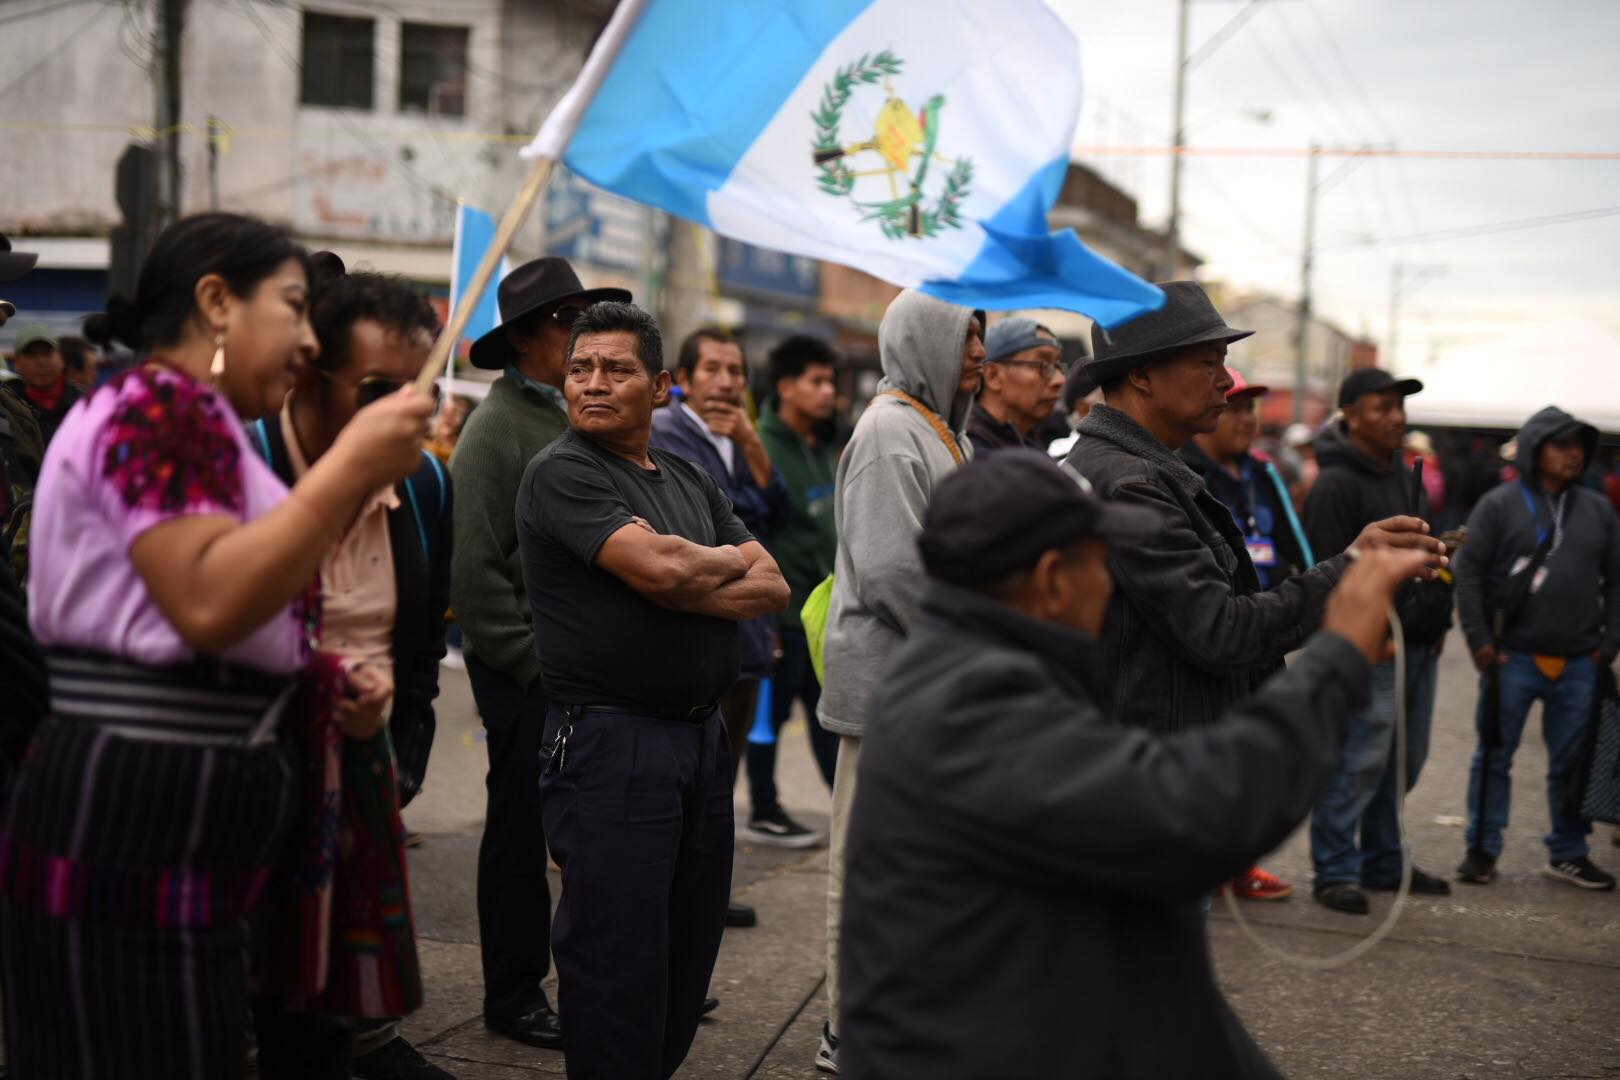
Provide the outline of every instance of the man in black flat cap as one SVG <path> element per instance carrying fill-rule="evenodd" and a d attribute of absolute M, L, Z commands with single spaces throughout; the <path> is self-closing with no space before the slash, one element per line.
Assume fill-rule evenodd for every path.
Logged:
<path fill-rule="evenodd" d="M 1343 574 L 1348 558 L 1337 553 L 1309 571 L 1262 591 L 1241 530 L 1201 477 L 1175 454 L 1194 435 L 1215 430 L 1234 380 L 1224 364 L 1228 344 L 1250 335 L 1226 324 L 1198 283 L 1164 282 L 1165 305 L 1107 333 L 1093 328 L 1093 356 L 1085 368 L 1105 394 L 1077 429 L 1080 437 L 1065 462 L 1087 477 L 1105 499 L 1158 510 L 1168 525 L 1151 539 L 1114 549 L 1109 565 L 1116 587 L 1096 654 L 1102 669 L 1112 673 L 1099 701 L 1106 713 L 1120 722 L 1165 733 L 1208 725 L 1282 667 L 1283 656 L 1303 643 L 1319 624 L 1327 595 Z M 1395 517 L 1366 526 L 1355 539 L 1359 549 L 1389 546 L 1423 548 L 1439 566 L 1443 545 L 1426 535 L 1426 525 L 1414 517 Z M 1240 897 L 1281 900 L 1292 888 L 1255 867 L 1232 884 Z"/>
<path fill-rule="evenodd" d="M 476 704 L 486 729 L 489 758 L 487 817 L 479 857 L 477 889 L 487 1027 L 522 1042 L 551 1049 L 563 1046 L 559 1022 L 540 985 L 550 968 L 550 908 L 546 847 L 539 796 L 540 753 L 545 697 L 519 554 L 515 507 L 524 469 L 538 452 L 567 429 L 567 407 L 562 394 L 565 358 L 572 322 L 597 300 L 630 300 L 630 293 L 616 288 L 585 289 L 567 260 L 549 256 L 519 266 L 499 284 L 498 297 L 503 323 L 473 343 L 470 359 L 475 366 L 504 372 L 466 423 L 450 465 L 454 487 L 451 604 L 465 636 L 465 656 Z"/>
<path fill-rule="evenodd" d="M 1387 637 L 1384 608 L 1398 583 L 1421 569 L 1423 552 L 1376 550 L 1351 567 L 1328 603 L 1322 630 L 1290 669 L 1242 704 L 1223 708 L 1222 723 L 1166 736 L 1111 724 L 1096 703 L 1105 683 L 1084 660 L 1096 651 L 1109 601 L 1111 556 L 1182 528 L 1145 509 L 1096 499 L 1038 451 L 1014 448 L 985 456 L 942 481 L 927 509 L 918 546 L 930 580 L 915 618 L 874 701 L 851 818 L 842 938 L 841 1077 L 1277 1077 L 1225 1003 L 1212 976 L 1200 900 L 1291 832 L 1327 779 L 1350 714 L 1366 700 L 1370 664 Z"/>

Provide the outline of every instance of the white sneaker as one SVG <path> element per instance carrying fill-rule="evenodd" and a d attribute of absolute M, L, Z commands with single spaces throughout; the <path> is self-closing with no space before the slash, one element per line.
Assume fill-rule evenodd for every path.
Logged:
<path fill-rule="evenodd" d="M 838 1038 L 830 1032 L 830 1022 L 825 1020 L 815 1061 L 815 1068 L 819 1071 L 835 1074 L 839 1073 L 838 1060 Z"/>
<path fill-rule="evenodd" d="M 450 645 L 441 661 L 441 665 L 452 670 L 463 671 L 466 667 L 462 650 Z"/>

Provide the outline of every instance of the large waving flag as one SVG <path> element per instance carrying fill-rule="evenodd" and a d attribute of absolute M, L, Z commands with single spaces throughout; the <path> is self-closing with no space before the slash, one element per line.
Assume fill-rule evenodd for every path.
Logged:
<path fill-rule="evenodd" d="M 1163 304 L 1160 290 L 1087 250 L 1070 229 L 1050 234 L 1045 218 L 1064 181 L 1080 103 L 1079 44 L 1042 0 L 623 0 L 579 79 L 524 154 L 557 159 L 602 188 L 684 217 L 747 243 L 851 265 L 898 285 L 915 286 L 951 302 L 994 309 L 1052 307 L 1078 310 L 1108 327 Z"/>

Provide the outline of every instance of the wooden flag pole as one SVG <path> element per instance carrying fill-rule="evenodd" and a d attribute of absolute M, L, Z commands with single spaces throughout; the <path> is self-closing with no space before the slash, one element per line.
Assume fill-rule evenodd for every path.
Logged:
<path fill-rule="evenodd" d="M 536 158 L 530 171 L 499 224 L 495 236 L 462 295 L 449 323 L 436 341 L 425 365 L 415 380 L 414 387 L 420 393 L 429 393 L 434 383 L 445 371 L 451 354 L 463 334 L 495 271 L 510 247 L 519 228 L 548 182 L 555 164 L 555 158 L 546 156 Z"/>

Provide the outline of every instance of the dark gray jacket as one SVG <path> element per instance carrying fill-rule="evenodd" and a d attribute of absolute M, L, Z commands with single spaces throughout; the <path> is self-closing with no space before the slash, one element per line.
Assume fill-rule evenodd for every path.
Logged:
<path fill-rule="evenodd" d="M 841 950 L 840 1067 L 845 1078 L 1180 1078 L 1275 1077 L 1275 1071 L 1232 1014 L 1212 979 L 1201 899 L 1288 837 L 1328 780 L 1351 713 L 1365 703 L 1371 668 L 1356 649 L 1336 634 L 1317 637 L 1290 669 L 1212 727 L 1168 737 L 1108 724 L 1079 673 L 1091 639 L 961 590 L 934 584 L 873 703 L 883 722 L 867 729 L 850 825 Z"/>
<path fill-rule="evenodd" d="M 1611 662 L 1620 650 L 1620 520 L 1603 496 L 1575 482 L 1563 492 L 1562 539 L 1543 564 L 1547 574 L 1541 587 L 1528 596 L 1503 637 L 1507 649 L 1573 656 L 1599 651 Z M 1501 602 L 1503 587 L 1518 560 L 1532 557 L 1543 530 L 1551 530 L 1557 503 L 1535 481 L 1534 470 L 1541 445 L 1550 438 L 1578 430 L 1584 437 L 1589 462 L 1597 445 L 1598 431 L 1551 405 L 1532 416 L 1518 434 L 1518 460 L 1526 474 L 1520 482 L 1500 484 L 1481 499 L 1468 519 L 1467 538 L 1456 563 L 1458 614 L 1471 651 L 1490 643 L 1492 614 Z"/>
<path fill-rule="evenodd" d="M 1118 722 L 1166 732 L 1213 723 L 1225 710 L 1248 694 L 1318 627 L 1326 597 L 1343 573 L 1343 554 L 1263 592 L 1231 513 L 1208 491 L 1202 478 L 1124 412 L 1098 404 L 1079 426 L 1079 440 L 1067 459 L 1105 498 L 1151 508 L 1166 519 L 1166 527 L 1155 540 L 1116 547 L 1108 558 L 1115 585 L 1098 650 L 1099 670 L 1108 673 L 1100 704 Z"/>

